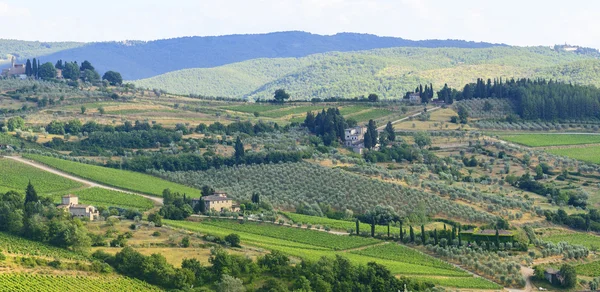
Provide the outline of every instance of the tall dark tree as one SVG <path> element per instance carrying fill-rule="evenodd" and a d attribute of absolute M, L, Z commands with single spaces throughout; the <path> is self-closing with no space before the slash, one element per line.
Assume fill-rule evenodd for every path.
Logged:
<path fill-rule="evenodd" d="M 209 196 L 214 194 L 215 192 L 215 190 L 211 187 L 207 185 L 203 185 L 201 189 L 201 196 Z"/>
<path fill-rule="evenodd" d="M 374 147 L 374 145 L 372 143 L 371 133 L 367 130 L 367 131 L 364 136 L 364 146 L 365 148 L 370 149 Z"/>
<path fill-rule="evenodd" d="M 243 159 L 245 155 L 244 145 L 243 144 L 239 136 L 238 136 L 235 142 L 234 149 L 234 155 L 237 161 L 239 161 Z"/>
<path fill-rule="evenodd" d="M 377 145 L 378 139 L 378 134 L 376 126 L 376 124 L 372 119 L 368 121 L 367 131 L 365 134 L 365 139 L 366 141 L 367 139 L 367 134 L 369 134 L 369 138 L 371 139 L 370 143 L 371 147 L 375 147 Z M 365 140 L 365 147 L 366 147 L 366 143 L 367 144 Z"/>
<path fill-rule="evenodd" d="M 399 221 L 400 231 L 400 241 L 403 242 L 404 238 L 403 224 L 402 221 Z"/>
<path fill-rule="evenodd" d="M 67 62 L 64 67 L 62 74 L 64 78 L 74 80 L 78 80 L 80 77 L 80 73 L 79 68 L 77 64 L 73 62 Z"/>
<path fill-rule="evenodd" d="M 255 192 L 255 193 L 252 194 L 252 198 L 251 199 L 252 203 L 259 204 L 260 204 L 260 194 Z"/>
<path fill-rule="evenodd" d="M 63 61 L 59 59 L 56 63 L 55 66 L 56 69 L 60 69 L 60 70 L 64 69 Z"/>
<path fill-rule="evenodd" d="M 411 225 L 409 229 L 410 242 L 413 243 L 415 242 L 415 236 L 414 231 L 412 225 Z"/>
<path fill-rule="evenodd" d="M 386 125 L 385 130 L 385 131 L 387 134 L 387 139 L 390 141 L 395 141 L 396 139 L 396 135 L 392 124 L 390 120 Z"/>
<path fill-rule="evenodd" d="M 439 242 L 438 237 L 437 229 L 434 229 L 434 244 L 437 245 L 438 245 Z"/>
<path fill-rule="evenodd" d="M 31 76 L 33 75 L 33 71 L 32 64 L 30 60 L 31 59 L 27 59 L 26 64 L 26 68 L 25 73 L 27 76 Z"/>
<path fill-rule="evenodd" d="M 30 180 L 29 182 L 26 189 L 25 204 L 32 202 L 34 203 L 39 201 L 39 198 L 35 189 Z"/>
<path fill-rule="evenodd" d="M 315 126 L 315 117 L 314 113 L 308 111 L 303 125 L 309 129 L 309 131 L 314 132 Z"/>
<path fill-rule="evenodd" d="M 574 288 L 577 284 L 577 273 L 574 267 L 569 265 L 570 264 L 563 264 L 560 269 L 560 273 L 563 278 L 563 281 L 562 286 L 566 288 Z"/>
<path fill-rule="evenodd" d="M 424 225 L 421 225 L 421 238 L 422 244 L 425 244 L 426 242 L 426 235 L 424 227 Z"/>
<path fill-rule="evenodd" d="M 276 102 L 282 103 L 286 100 L 290 98 L 290 94 L 286 93 L 284 89 L 277 89 L 274 94 L 274 98 Z"/>
<path fill-rule="evenodd" d="M 33 58 L 32 63 L 32 75 L 37 78 L 38 76 L 38 63 L 36 59 L 37 58 Z"/>
<path fill-rule="evenodd" d="M 360 223 L 358 219 L 355 220 L 356 228 L 356 234 L 359 235 L 360 233 L 360 226 L 359 222 Z"/>

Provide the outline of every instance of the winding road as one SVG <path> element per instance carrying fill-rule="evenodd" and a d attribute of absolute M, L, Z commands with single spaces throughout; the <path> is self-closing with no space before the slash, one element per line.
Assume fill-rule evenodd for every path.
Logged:
<path fill-rule="evenodd" d="M 125 193 L 140 196 L 151 200 L 157 205 L 163 205 L 163 199 L 159 197 L 156 197 L 130 191 L 102 184 L 78 177 L 33 161 L 25 159 L 21 157 L 15 156 L 4 156 L 4 158 L 11 159 L 28 165 L 42 170 L 48 172 L 61 176 L 68 179 L 82 183 L 90 187 L 95 187 Z"/>
<path fill-rule="evenodd" d="M 423 111 L 416 113 L 406 117 L 393 121 L 390 123 L 395 124 L 401 122 L 402 122 L 411 118 L 416 117 L 424 113 Z M 433 107 L 435 108 L 427 109 L 427 112 L 431 112 L 439 109 L 442 107 Z M 380 132 L 383 131 L 386 125 L 384 125 L 379 127 L 376 129 Z"/>

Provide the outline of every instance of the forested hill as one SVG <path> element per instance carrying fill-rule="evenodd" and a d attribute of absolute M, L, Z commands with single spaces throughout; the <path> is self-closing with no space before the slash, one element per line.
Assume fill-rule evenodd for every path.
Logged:
<path fill-rule="evenodd" d="M 150 88 L 159 88 L 173 93 L 246 98 L 271 98 L 275 89 L 284 88 L 295 99 L 342 97 L 348 98 L 375 93 L 384 98 L 400 98 L 420 84 L 433 83 L 434 90 L 439 90 L 446 83 L 453 88 L 461 88 L 465 83 L 475 82 L 477 78 L 505 78 L 538 77 L 582 84 L 600 85 L 600 61 L 592 56 L 551 49 L 547 47 L 499 47 L 468 49 L 462 48 L 408 48 L 404 47 L 352 52 L 337 52 L 311 55 L 303 58 L 290 58 L 258 59 L 212 68 L 181 70 L 134 82 L 138 86 Z"/>
<path fill-rule="evenodd" d="M 330 36 L 317 35 L 304 32 L 279 32 L 275 33 L 247 35 L 232 35 L 209 37 L 186 37 L 144 42 L 139 41 L 90 43 L 80 46 L 56 52 L 42 57 L 42 59 L 54 62 L 59 59 L 70 61 L 79 61 L 88 60 L 95 65 L 97 70 L 101 73 L 109 69 L 120 72 L 126 80 L 146 78 L 172 71 L 188 68 L 209 68 L 252 59 L 261 58 L 303 57 L 311 54 L 335 51 L 355 51 L 379 48 L 402 47 L 423 47 L 434 48 L 438 47 L 481 48 L 497 46 L 497 44 L 472 42 L 456 40 L 433 40 L 415 41 L 398 38 L 352 33 L 342 33 Z M 9 49 L 2 53 L 11 53 Z"/>

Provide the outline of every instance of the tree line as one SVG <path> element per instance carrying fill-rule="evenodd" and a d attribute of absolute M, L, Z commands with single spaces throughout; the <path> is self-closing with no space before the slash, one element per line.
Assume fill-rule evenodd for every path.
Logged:
<path fill-rule="evenodd" d="M 111 85 L 122 85 L 123 79 L 120 73 L 113 71 L 107 71 L 101 78 L 100 75 L 89 61 L 85 60 L 79 66 L 77 61 L 69 62 L 63 62 L 63 60 L 59 60 L 54 64 L 47 62 L 40 64 L 40 59 L 33 58 L 33 60 L 27 59 L 25 66 L 25 74 L 29 77 L 46 80 L 57 78 L 58 74 L 57 70 L 61 70 L 62 76 L 63 78 L 75 81 L 81 80 L 85 82 L 96 83 L 102 80 L 106 80 Z"/>
<path fill-rule="evenodd" d="M 254 286 L 257 292 L 280 291 L 328 292 L 337 291 L 369 291 L 376 292 L 399 291 L 406 289 L 410 291 L 420 291 L 433 288 L 433 284 L 403 277 L 397 278 L 385 267 L 374 262 L 363 265 L 354 265 L 346 258 L 338 255 L 334 258 L 323 257 L 317 261 L 304 260 L 296 265 L 292 264 L 288 256 L 276 250 L 259 258 L 255 261 L 245 256 L 231 254 L 219 247 L 211 249 L 209 260 L 210 266 L 206 266 L 195 259 L 184 258 L 179 269 L 167 262 L 166 258 L 158 253 L 146 257 L 132 248 L 126 247 L 114 256 L 99 250 L 93 254 L 94 258 L 110 265 L 119 273 L 168 289 L 179 289 L 187 291 L 203 291 L 207 288 L 218 291 L 245 291 L 245 286 Z"/>

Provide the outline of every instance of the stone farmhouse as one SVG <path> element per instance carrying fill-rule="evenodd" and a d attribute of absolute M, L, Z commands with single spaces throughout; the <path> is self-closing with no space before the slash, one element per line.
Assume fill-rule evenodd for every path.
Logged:
<path fill-rule="evenodd" d="M 354 152 L 362 154 L 364 147 L 364 136 L 368 128 L 364 127 L 357 126 L 352 128 L 345 129 L 345 136 L 344 145 L 351 148 Z"/>
<path fill-rule="evenodd" d="M 99 212 L 94 206 L 81 204 L 78 203 L 78 197 L 70 194 L 62 197 L 62 204 L 57 207 L 65 210 L 65 211 L 70 213 L 74 217 L 87 218 L 91 221 L 96 220 L 99 216 Z"/>
<path fill-rule="evenodd" d="M 17 65 L 16 60 L 14 56 L 11 59 L 11 65 L 9 68 L 3 69 L 1 75 L 5 77 L 18 77 L 22 79 L 26 79 L 26 68 L 25 64 L 18 64 Z"/>
<path fill-rule="evenodd" d="M 421 102 L 421 98 L 419 93 L 417 92 L 415 93 L 409 93 L 408 96 L 408 101 L 413 104 L 420 104 Z"/>
<path fill-rule="evenodd" d="M 223 212 L 228 210 L 234 212 L 240 212 L 239 204 L 238 206 L 232 199 L 228 198 L 225 192 L 216 191 L 211 195 L 195 199 L 192 199 L 192 206 L 195 207 L 201 199 L 204 202 L 206 210 L 210 210 L 219 212 Z"/>

